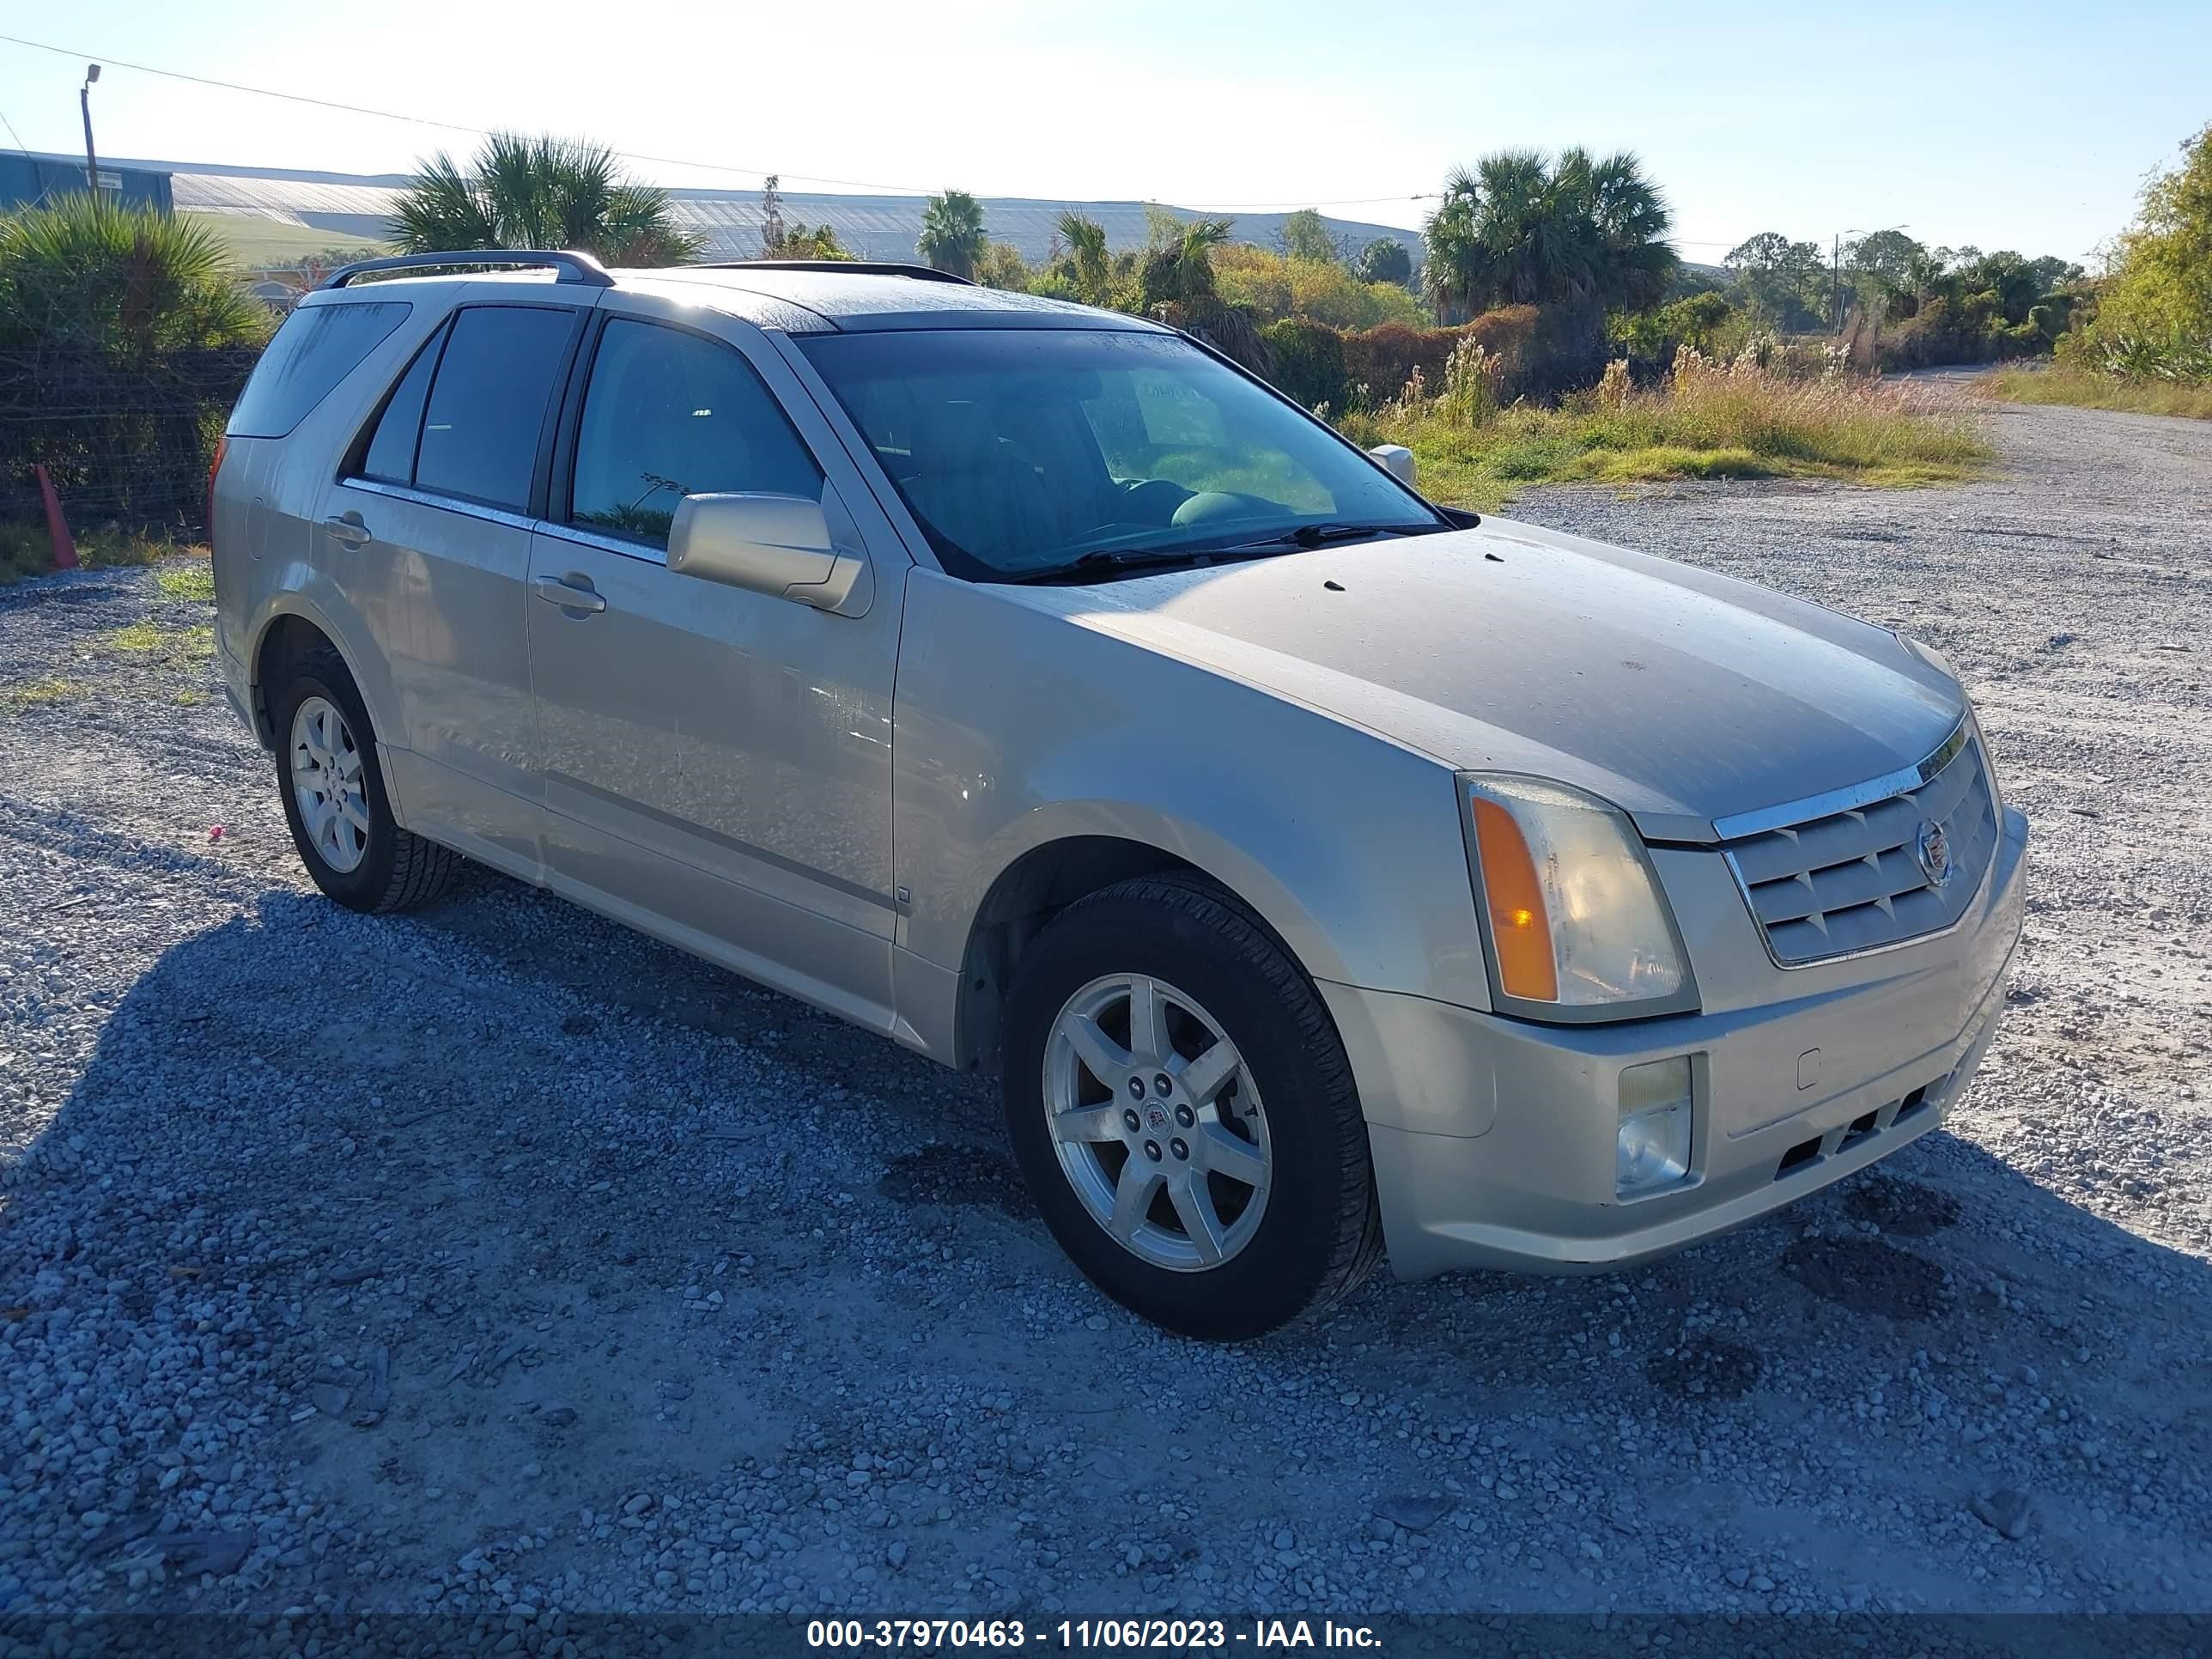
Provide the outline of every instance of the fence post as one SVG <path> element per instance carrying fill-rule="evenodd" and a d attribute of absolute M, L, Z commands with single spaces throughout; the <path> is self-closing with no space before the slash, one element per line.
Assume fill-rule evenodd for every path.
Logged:
<path fill-rule="evenodd" d="M 61 504 L 46 466 L 38 463 L 33 468 L 41 493 L 52 550 L 52 568 L 58 570 L 78 568 L 80 563 Z"/>

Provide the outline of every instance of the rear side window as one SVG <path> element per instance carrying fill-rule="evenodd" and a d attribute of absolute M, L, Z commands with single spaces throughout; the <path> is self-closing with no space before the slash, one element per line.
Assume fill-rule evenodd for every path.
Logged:
<path fill-rule="evenodd" d="M 619 319 L 607 323 L 593 364 L 577 442 L 571 519 L 576 525 L 665 550 L 676 507 L 687 494 L 756 491 L 821 499 L 823 477 L 766 385 L 733 349 L 696 335 L 648 323 Z"/>
<path fill-rule="evenodd" d="M 386 402 L 363 458 L 360 476 L 396 484 L 411 485 L 427 396 L 445 337 L 442 328 L 421 349 Z"/>
<path fill-rule="evenodd" d="M 296 309 L 280 328 L 258 362 L 226 426 L 228 436 L 280 437 L 289 434 L 310 411 L 404 320 L 412 307 L 404 301 L 330 303 Z"/>
<path fill-rule="evenodd" d="M 514 510 L 526 511 L 544 422 L 565 360 L 576 313 L 568 309 L 513 307 L 471 307 L 458 313 L 428 390 L 414 471 L 415 487 Z"/>

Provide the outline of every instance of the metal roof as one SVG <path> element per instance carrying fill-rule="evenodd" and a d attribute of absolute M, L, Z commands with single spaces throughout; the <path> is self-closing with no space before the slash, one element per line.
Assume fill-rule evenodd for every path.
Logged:
<path fill-rule="evenodd" d="M 381 240 L 405 178 L 295 172 L 289 170 L 153 163 L 170 172 L 177 210 L 251 216 L 328 233 L 334 242 Z M 781 198 L 786 224 L 828 225 L 848 250 L 865 259 L 909 259 L 914 257 L 926 198 L 915 196 L 790 193 Z M 1115 252 L 1142 247 L 1149 236 L 1144 202 L 1109 202 L 981 198 L 988 234 L 1033 262 L 1043 258 L 1055 240 L 1057 218 L 1072 209 L 1102 225 Z M 757 190 L 672 190 L 669 193 L 675 216 L 682 227 L 705 240 L 707 258 L 744 258 L 761 252 L 762 201 Z M 1419 234 L 1387 226 L 1324 217 L 1328 228 L 1355 251 L 1384 235 L 1401 241 L 1419 261 Z M 1241 240 L 1270 245 L 1286 214 L 1237 215 L 1234 234 Z M 1168 210 L 1191 218 L 1191 210 L 1170 207 Z"/>
<path fill-rule="evenodd" d="M 771 324 L 793 332 L 870 331 L 929 328 L 1042 328 L 1159 332 L 1158 325 L 1132 316 L 1024 294 L 868 272 L 794 270 L 740 265 L 733 268 L 690 267 L 612 273 L 622 288 L 660 285 L 714 289 L 723 296 L 780 302 L 818 319 L 810 324 L 787 316 Z M 753 315 L 753 306 L 734 306 L 730 308 Z"/>

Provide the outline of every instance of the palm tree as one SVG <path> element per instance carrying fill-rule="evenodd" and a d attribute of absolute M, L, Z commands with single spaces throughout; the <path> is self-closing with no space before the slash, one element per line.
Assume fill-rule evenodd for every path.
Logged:
<path fill-rule="evenodd" d="M 1578 147 L 1562 153 L 1555 164 L 1538 150 L 1505 150 L 1481 159 L 1473 172 L 1456 168 L 1448 176 L 1443 199 L 1426 224 L 1424 281 L 1431 299 L 1447 315 L 1468 315 L 1499 304 L 1569 304 L 1594 301 L 1610 309 L 1641 310 L 1658 302 L 1680 259 L 1664 239 L 1673 221 L 1661 192 L 1644 177 L 1637 157 L 1626 152 L 1597 160 Z"/>
<path fill-rule="evenodd" d="M 983 256 L 988 240 L 982 205 L 974 196 L 963 191 L 951 189 L 927 198 L 916 252 L 932 267 L 966 278 L 972 278 Z"/>
<path fill-rule="evenodd" d="M 571 248 L 590 252 L 610 264 L 636 267 L 685 264 L 700 252 L 701 241 L 678 228 L 666 191 L 624 179 L 610 149 L 581 141 L 498 132 L 489 137 L 466 170 L 443 151 L 430 159 L 396 204 L 392 238 L 404 252 L 505 248 Z"/>
<path fill-rule="evenodd" d="M 1067 242 L 1073 283 L 1083 301 L 1091 305 L 1105 305 L 1111 290 L 1112 270 L 1107 234 L 1102 225 L 1071 210 L 1060 215 L 1055 225 L 1059 234 Z"/>
<path fill-rule="evenodd" d="M 1147 307 L 1164 303 L 1188 304 L 1216 297 L 1216 287 L 1211 261 L 1211 250 L 1229 241 L 1234 222 L 1228 218 L 1198 218 L 1179 222 L 1176 234 L 1146 258 L 1141 272 L 1142 299 Z"/>
<path fill-rule="evenodd" d="M 269 332 L 269 313 L 246 294 L 228 254 L 214 232 L 190 217 L 176 217 L 84 193 L 73 193 L 0 219 L 0 349 L 77 351 L 112 362 L 163 352 L 258 344 Z"/>
<path fill-rule="evenodd" d="M 191 523 L 199 517 L 213 442 L 271 325 L 269 312 L 247 295 L 219 240 L 201 222 L 75 192 L 0 219 L 0 376 L 14 419 L 0 428 L 0 518 L 15 518 L 38 510 L 31 469 L 42 465 L 74 511 L 133 525 Z"/>

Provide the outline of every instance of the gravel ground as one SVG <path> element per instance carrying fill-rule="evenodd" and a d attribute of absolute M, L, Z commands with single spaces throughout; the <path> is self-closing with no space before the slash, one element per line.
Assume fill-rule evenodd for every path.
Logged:
<path fill-rule="evenodd" d="M 1991 412 L 2008 468 L 1996 482 L 1912 494 L 1739 484 L 1528 496 L 1520 515 L 1710 563 L 1917 630 L 1949 652 L 1973 686 L 2012 798 L 2033 820 L 2033 899 L 2014 1007 L 1952 1129 L 1767 1222 L 1619 1278 L 1374 1282 L 1332 1322 L 1231 1350 L 1166 1339 L 1093 1295 L 1053 1248 L 1012 1175 L 988 1089 L 489 873 L 424 915 L 366 921 L 313 896 L 287 842 L 267 763 L 231 720 L 204 654 L 207 610 L 154 570 L 53 578 L 0 594 L 0 1608 L 396 1609 L 522 1617 L 544 1631 L 587 1610 L 1153 1611 L 2203 1609 L 2212 1607 L 2212 1216 L 2206 1007 L 2212 1006 L 2212 425 L 2025 407 Z"/>

